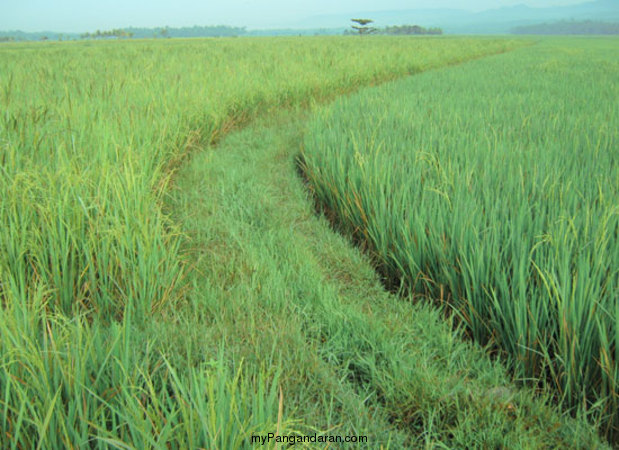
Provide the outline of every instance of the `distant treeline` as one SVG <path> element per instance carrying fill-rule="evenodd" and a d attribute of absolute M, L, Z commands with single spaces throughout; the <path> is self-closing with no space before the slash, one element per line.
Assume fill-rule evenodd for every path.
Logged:
<path fill-rule="evenodd" d="M 98 30 L 94 33 L 85 33 L 79 36 L 83 39 L 98 39 L 121 38 L 160 38 L 205 37 L 231 37 L 246 34 L 246 29 L 244 28 L 220 25 L 218 26 L 199 26 L 176 28 L 169 27 L 147 28 L 139 28 L 133 27 L 103 31 Z"/>
<path fill-rule="evenodd" d="M 80 39 L 93 39 L 116 38 L 130 38 L 134 36 L 133 33 L 123 29 L 112 29 L 114 30 L 105 31 L 97 30 L 96 32 L 92 33 L 87 32 L 80 35 Z"/>
<path fill-rule="evenodd" d="M 282 29 L 265 29 L 249 30 L 243 35 L 248 37 L 267 36 L 306 36 L 329 35 L 340 35 L 344 29 L 340 28 L 323 28 L 301 29 L 288 28 L 290 29 L 280 28 Z"/>
<path fill-rule="evenodd" d="M 248 32 L 244 27 L 235 27 L 221 25 L 217 26 L 198 26 L 178 28 L 165 27 L 149 28 L 140 28 L 132 27 L 107 30 L 97 30 L 93 32 L 78 33 L 36 32 L 10 31 L 0 31 L 0 42 L 30 41 L 39 40 L 43 41 L 50 40 L 71 40 L 90 39 L 103 40 L 107 39 L 152 38 L 166 38 L 217 37 L 230 37 L 255 34 L 255 31 Z"/>
<path fill-rule="evenodd" d="M 439 35 L 443 34 L 443 30 L 441 28 L 435 27 L 426 28 L 418 25 L 402 25 L 400 26 L 389 26 L 382 28 L 372 28 L 371 34 L 398 35 Z M 355 35 L 360 34 L 354 30 L 345 30 L 343 34 L 350 35 Z"/>
<path fill-rule="evenodd" d="M 619 23 L 611 23 L 599 21 L 594 21 L 588 20 L 586 21 L 564 21 L 553 23 L 545 23 L 541 24 L 517 27 L 511 30 L 513 34 L 535 34 L 562 35 L 577 34 L 575 35 L 591 34 L 606 35 L 619 34 Z"/>
<path fill-rule="evenodd" d="M 43 32 L 25 32 L 16 30 L 14 31 L 0 31 L 0 43 L 5 42 L 18 42 L 23 41 L 46 40 L 62 40 L 77 39 L 78 35 L 67 33 L 58 33 L 45 31 Z"/>
<path fill-rule="evenodd" d="M 379 29 L 379 33 L 383 34 L 396 35 L 441 35 L 443 32 L 441 28 L 435 27 L 426 28 L 421 26 L 415 25 L 404 25 L 400 26 L 388 26 L 383 29 Z"/>
<path fill-rule="evenodd" d="M 76 33 L 38 32 L 6 31 L 0 31 L 0 42 L 31 41 L 38 40 L 42 41 L 53 40 L 104 40 L 127 39 L 178 38 L 258 36 L 325 35 L 334 35 L 341 34 L 343 30 L 339 28 L 328 29 L 324 28 L 316 29 L 290 29 L 268 30 L 248 30 L 244 27 L 236 27 L 219 25 L 217 26 L 197 26 L 177 28 L 167 27 L 145 28 L 130 27 L 107 30 L 97 30 L 93 32 Z M 400 25 L 374 29 L 374 33 L 390 35 L 439 35 L 443 33 L 442 28 L 427 28 L 416 25 Z M 345 30 L 343 34 L 359 34 L 353 30 Z"/>

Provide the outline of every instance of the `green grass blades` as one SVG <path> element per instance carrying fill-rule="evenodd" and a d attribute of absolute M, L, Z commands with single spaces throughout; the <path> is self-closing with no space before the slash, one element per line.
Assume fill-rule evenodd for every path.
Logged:
<path fill-rule="evenodd" d="M 273 432 L 294 433 L 296 424 L 279 412 L 280 392 L 280 372 L 264 367 L 244 367 L 242 363 L 233 371 L 226 361 L 225 348 L 220 348 L 213 359 L 194 366 L 173 366 L 160 352 L 165 346 L 164 338 L 131 326 L 127 321 L 107 327 L 91 325 L 82 317 L 68 319 L 62 315 L 45 312 L 46 292 L 38 291 L 28 304 L 13 303 L 0 311 L 0 444 L 4 448 L 169 448 L 206 448 L 231 449 L 246 448 L 252 434 Z"/>
<path fill-rule="evenodd" d="M 364 243 L 389 283 L 450 303 L 472 337 L 510 356 L 517 375 L 552 387 L 558 400 L 576 413 L 588 416 L 608 438 L 619 440 L 619 160 L 619 115 L 614 98 L 619 98 L 619 47 L 616 39 L 543 40 L 534 47 L 414 77 L 360 93 L 321 113 L 305 134 L 304 170 L 318 199 L 345 231 Z"/>
<path fill-rule="evenodd" d="M 193 290 L 220 300 L 225 280 L 209 280 L 213 289 L 203 289 L 192 269 L 200 264 L 193 252 L 187 252 L 186 230 L 170 219 L 164 208 L 173 176 L 191 153 L 219 140 L 233 129 L 283 106 L 308 105 L 365 85 L 526 45 L 528 41 L 492 38 L 451 39 L 351 38 L 305 39 L 230 39 L 26 44 L 4 45 L 0 49 L 0 446 L 9 448 L 108 447 L 158 448 L 165 447 L 237 448 L 252 430 L 294 432 L 297 424 L 279 414 L 279 370 L 235 360 L 233 351 L 217 352 L 224 337 L 210 335 L 212 317 L 221 311 L 196 308 L 182 321 L 176 316 L 195 301 Z M 240 192 L 233 207 L 245 212 L 249 208 Z M 225 248 L 227 234 L 210 236 Z"/>
<path fill-rule="evenodd" d="M 51 292 L 48 305 L 69 315 L 74 307 L 97 312 L 105 320 L 119 319 L 129 306 L 135 318 L 145 318 L 182 296 L 185 264 L 179 252 L 179 233 L 160 210 L 171 172 L 191 150 L 220 138 L 228 130 L 274 107 L 311 102 L 375 82 L 508 49 L 526 42 L 504 39 L 403 39 L 383 38 L 368 40 L 330 38 L 326 39 L 230 39 L 5 45 L 0 50 L 0 271 L 3 277 L 0 293 L 13 288 L 18 296 L 28 296 L 32 286 L 42 285 Z"/>
<path fill-rule="evenodd" d="M 179 171 L 172 197 L 173 218 L 191 238 L 187 242 L 197 266 L 188 276 L 194 284 L 180 329 L 196 329 L 194 359 L 201 348 L 225 338 L 227 357 L 248 365 L 270 364 L 281 369 L 284 408 L 305 433 L 336 436 L 357 435 L 368 436 L 367 448 L 604 448 L 590 426 L 562 415 L 528 390 L 515 388 L 499 362 L 491 361 L 478 346 L 462 342 L 461 334 L 442 321 L 442 313 L 431 305 L 399 300 L 384 290 L 368 260 L 343 237 L 332 231 L 328 221 L 315 214 L 314 205 L 296 171 L 296 156 L 302 142 L 305 123 L 290 110 L 280 115 L 259 120 L 256 125 L 229 136 L 213 150 L 197 154 Z M 325 448 L 315 444 L 309 448 Z"/>

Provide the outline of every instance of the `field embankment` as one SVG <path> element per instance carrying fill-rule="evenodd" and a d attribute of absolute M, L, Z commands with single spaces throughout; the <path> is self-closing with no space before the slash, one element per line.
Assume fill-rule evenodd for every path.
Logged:
<path fill-rule="evenodd" d="M 536 46 L 391 83 L 339 101 L 308 127 L 303 154 L 305 172 L 319 201 L 336 217 L 340 227 L 364 245 L 389 284 L 449 304 L 471 337 L 508 357 L 518 377 L 552 388 L 559 403 L 586 417 L 615 442 L 619 437 L 619 115 L 616 100 L 619 96 L 619 49 L 616 39 L 546 40 Z"/>
<path fill-rule="evenodd" d="M 278 373 L 252 365 L 241 379 L 224 356 L 207 352 L 194 359 L 191 353 L 206 336 L 182 337 L 196 327 L 194 322 L 182 322 L 176 313 L 187 305 L 197 282 L 191 271 L 196 262 L 182 251 L 183 236 L 179 228 L 162 209 L 172 171 L 193 150 L 218 139 L 237 124 L 281 106 L 304 104 L 373 83 L 510 49 L 525 42 L 505 39 L 415 39 L 385 38 L 365 39 L 330 38 L 326 39 L 251 39 L 194 41 L 12 44 L 0 48 L 0 332 L 0 442 L 10 447 L 117 446 L 129 443 L 137 448 L 216 442 L 219 449 L 241 447 L 250 429 L 283 430 L 291 425 L 277 416 L 277 388 Z M 212 348 L 220 341 L 207 341 Z"/>

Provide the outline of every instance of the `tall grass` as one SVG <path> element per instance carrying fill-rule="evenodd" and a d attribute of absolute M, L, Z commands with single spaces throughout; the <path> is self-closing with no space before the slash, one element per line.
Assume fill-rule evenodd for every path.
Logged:
<path fill-rule="evenodd" d="M 61 314 L 46 312 L 46 292 L 39 291 L 27 304 L 15 302 L 0 310 L 0 447 L 9 449 L 26 448 L 205 448 L 231 449 L 247 448 L 252 434 L 273 432 L 294 433 L 297 425 L 286 417 L 279 417 L 279 372 L 265 367 L 241 367 L 235 371 L 226 364 L 224 349 L 220 349 L 217 358 L 194 367 L 174 367 L 161 353 L 162 341 L 143 341 L 145 335 L 130 325 L 127 315 L 123 320 L 108 327 L 89 323 L 81 316 L 70 319 Z"/>
<path fill-rule="evenodd" d="M 309 102 L 312 98 L 337 94 L 363 84 L 503 50 L 515 43 L 499 39 L 439 40 L 378 39 L 374 40 L 330 39 L 303 40 L 287 39 L 223 40 L 107 43 L 27 44 L 3 46 L 0 55 L 0 104 L 3 112 L 0 121 L 0 221 L 1 225 L 0 296 L 9 290 L 23 299 L 30 295 L 28 290 L 40 284 L 51 291 L 49 305 L 68 314 L 78 304 L 100 313 L 103 318 L 120 317 L 127 306 L 133 307 L 136 317 L 145 316 L 180 296 L 183 271 L 176 232 L 159 208 L 170 172 L 191 148 L 210 142 L 235 125 L 271 107 Z"/>
<path fill-rule="evenodd" d="M 450 303 L 474 338 L 509 356 L 518 375 L 553 387 L 559 402 L 592 419 L 611 440 L 619 438 L 619 179 L 618 144 L 619 116 L 614 99 L 619 97 L 619 85 L 614 75 L 619 69 L 616 39 L 574 40 L 544 41 L 536 47 L 420 76 L 361 93 L 330 108 L 310 126 L 305 139 L 305 171 L 320 201 L 336 215 L 343 229 L 365 243 L 388 280 L 396 280 L 406 288 Z"/>
<path fill-rule="evenodd" d="M 192 238 L 191 244 L 202 256 L 192 274 L 199 294 L 190 296 L 193 304 L 186 314 L 188 323 L 194 328 L 195 316 L 208 317 L 206 324 L 199 325 L 194 355 L 215 339 L 203 336 L 225 334 L 227 355 L 246 361 L 270 361 L 276 353 L 281 368 L 285 410 L 318 432 L 365 435 L 369 437 L 368 448 L 605 448 L 584 421 L 571 420 L 546 403 L 549 397 L 534 398 L 531 389 L 516 389 L 502 365 L 484 356 L 482 348 L 463 341 L 433 305 L 404 302 L 384 290 L 368 260 L 344 238 L 334 233 L 326 219 L 315 216 L 312 201 L 297 174 L 295 158 L 303 139 L 304 118 L 286 110 L 227 137 L 215 151 L 195 155 L 176 176 L 174 218 Z"/>
<path fill-rule="evenodd" d="M 275 374 L 249 367 L 242 378 L 225 355 L 218 355 L 218 370 L 196 363 L 168 363 L 165 343 L 178 332 L 171 317 L 190 286 L 185 275 L 191 264 L 181 250 L 182 235 L 162 209 L 172 175 L 189 152 L 215 141 L 234 127 L 277 107 L 311 103 L 367 84 L 512 48 L 524 42 L 501 39 L 227 39 L 7 45 L 0 48 L 0 425 L 2 446 L 25 447 L 99 446 L 192 447 L 217 442 L 218 448 L 235 448 L 252 427 L 270 430 L 277 414 Z M 152 343 L 144 330 L 154 323 L 171 322 L 164 336 Z"/>

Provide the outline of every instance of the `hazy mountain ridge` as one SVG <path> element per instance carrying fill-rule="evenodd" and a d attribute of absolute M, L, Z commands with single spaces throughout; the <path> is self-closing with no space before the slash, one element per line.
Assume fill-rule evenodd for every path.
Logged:
<path fill-rule="evenodd" d="M 275 29 L 253 29 L 235 28 L 235 35 L 256 36 L 254 35 L 338 34 L 351 27 L 350 18 L 359 17 L 374 19 L 376 26 L 381 28 L 394 25 L 419 25 L 425 27 L 439 27 L 447 34 L 495 34 L 508 33 L 518 27 L 566 21 L 592 21 L 619 22 L 619 0 L 597 0 L 575 5 L 556 7 L 535 8 L 522 4 L 477 12 L 455 9 L 424 9 L 369 11 L 352 11 L 348 13 L 319 15 L 290 23 L 283 23 Z M 35 40 L 47 37 L 54 40 L 80 38 L 78 33 L 42 32 L 0 31 L 0 38 L 12 36 L 19 40 Z M 174 28 L 169 28 L 171 37 L 179 37 Z M 207 36 L 222 35 L 216 33 L 204 33 L 199 36 Z M 163 27 L 152 27 L 154 33 L 158 38 L 157 31 Z M 194 27 L 195 28 L 217 28 L 214 26 Z M 133 28 L 123 28 L 129 31 Z M 138 29 L 142 31 L 151 29 Z"/>
<path fill-rule="evenodd" d="M 424 9 L 371 11 L 357 11 L 346 14 L 315 16 L 299 22 L 294 25 L 300 28 L 309 27 L 333 28 L 348 23 L 351 17 L 365 17 L 373 19 L 377 26 L 416 24 L 423 26 L 439 26 L 447 33 L 508 33 L 513 27 L 540 23 L 567 20 L 590 20 L 619 21 L 619 1 L 613 0 L 598 0 L 569 6 L 538 8 L 530 7 L 523 4 L 476 12 L 453 9 Z"/>

